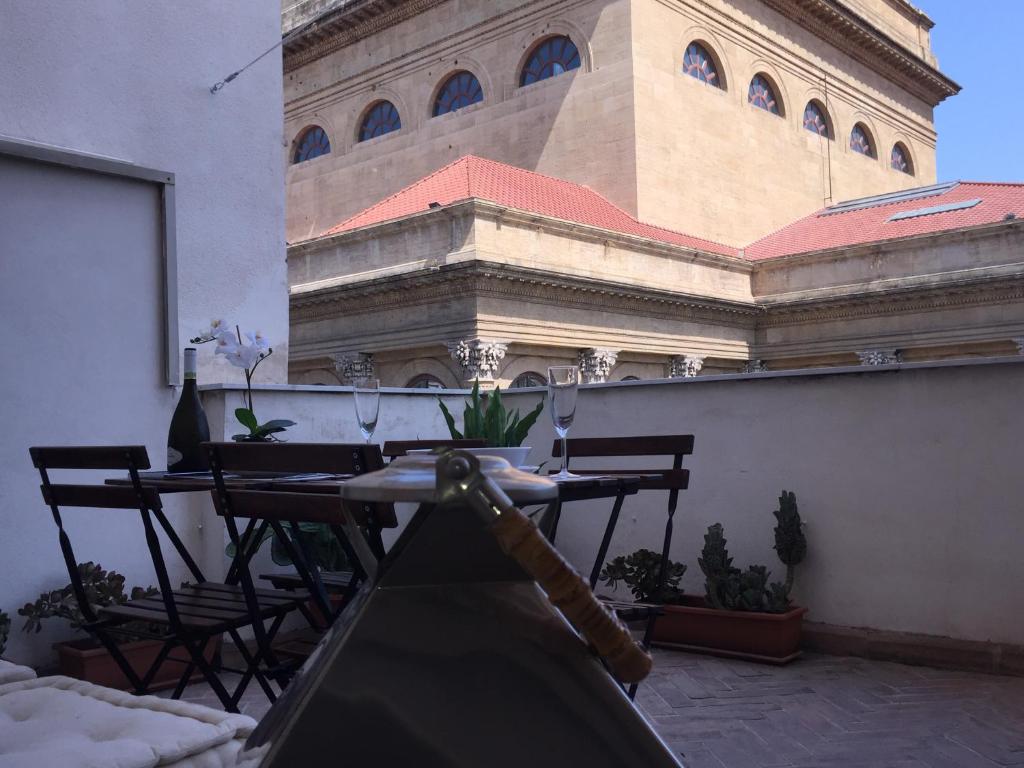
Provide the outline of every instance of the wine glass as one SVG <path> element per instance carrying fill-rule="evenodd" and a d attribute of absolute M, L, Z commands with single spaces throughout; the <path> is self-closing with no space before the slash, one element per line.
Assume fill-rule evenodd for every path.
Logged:
<path fill-rule="evenodd" d="M 560 472 L 552 477 L 555 481 L 579 477 L 568 471 L 568 460 L 566 436 L 574 420 L 579 382 L 579 370 L 577 366 L 556 366 L 548 368 L 548 389 L 550 397 L 550 411 L 555 429 L 561 441 L 562 464 Z"/>
<path fill-rule="evenodd" d="M 375 430 L 379 416 L 380 394 L 380 384 L 378 379 L 367 378 L 355 380 L 354 385 L 354 404 L 359 428 L 367 443 L 370 443 L 372 435 Z"/>

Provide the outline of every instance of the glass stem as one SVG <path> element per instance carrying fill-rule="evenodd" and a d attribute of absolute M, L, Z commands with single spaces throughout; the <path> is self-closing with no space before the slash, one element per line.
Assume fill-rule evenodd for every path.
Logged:
<path fill-rule="evenodd" d="M 567 442 L 566 435 L 563 433 L 560 437 L 561 443 L 562 463 L 560 475 L 564 475 L 568 474 L 568 465 Z"/>

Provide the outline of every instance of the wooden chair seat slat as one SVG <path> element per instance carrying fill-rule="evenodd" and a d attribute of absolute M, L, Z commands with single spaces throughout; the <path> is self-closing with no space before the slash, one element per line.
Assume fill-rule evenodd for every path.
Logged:
<path fill-rule="evenodd" d="M 236 585 L 205 582 L 197 585 L 187 585 L 174 593 L 178 593 L 234 601 L 244 601 L 244 594 L 242 588 Z M 253 591 L 258 600 L 290 602 L 303 596 L 293 592 L 282 592 L 278 590 L 264 589 L 253 589 Z"/>
<path fill-rule="evenodd" d="M 303 586 L 303 581 L 298 574 L 280 573 L 266 573 L 259 575 L 259 579 L 270 582 L 277 588 L 298 589 Z M 321 572 L 320 577 L 325 587 L 343 588 L 348 586 L 354 575 L 352 571 L 342 571 L 338 572 Z"/>
<path fill-rule="evenodd" d="M 125 621 L 140 621 L 168 625 L 169 621 L 163 608 L 159 611 L 126 603 L 122 605 L 117 605 L 101 608 L 98 612 L 100 616 L 110 617 Z M 222 628 L 226 626 L 224 621 L 193 616 L 181 616 L 181 625 L 193 628 L 203 628 L 209 630 Z"/>

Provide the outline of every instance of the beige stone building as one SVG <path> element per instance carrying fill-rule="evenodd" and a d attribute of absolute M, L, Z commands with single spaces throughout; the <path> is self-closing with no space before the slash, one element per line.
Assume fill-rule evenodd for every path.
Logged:
<path fill-rule="evenodd" d="M 591 381 L 813 365 L 832 365 L 1013 351 L 1024 330 L 1019 278 L 1021 231 L 1016 216 L 1024 215 L 1019 187 L 936 185 L 933 107 L 959 88 L 939 71 L 929 43 L 930 19 L 903 0 L 306 0 L 284 11 L 289 265 L 292 295 L 291 374 L 295 382 L 338 383 L 373 368 L 387 385 L 531 382 L 552 362 L 579 362 Z M 975 205 L 928 215 L 913 211 L 968 202 Z M 838 201 L 871 199 L 843 207 Z"/>

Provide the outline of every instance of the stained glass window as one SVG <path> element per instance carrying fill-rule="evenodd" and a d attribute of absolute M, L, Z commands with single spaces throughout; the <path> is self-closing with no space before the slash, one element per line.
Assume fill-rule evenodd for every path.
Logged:
<path fill-rule="evenodd" d="M 909 155 L 904 147 L 899 142 L 892 147 L 890 162 L 891 168 L 910 175 L 914 175 L 910 161 Z"/>
<path fill-rule="evenodd" d="M 542 387 L 547 386 L 547 380 L 539 373 L 531 372 L 525 372 L 516 377 L 511 383 L 510 388 L 537 387 Z"/>
<path fill-rule="evenodd" d="M 780 108 L 773 89 L 768 80 L 763 75 L 755 75 L 750 84 L 748 91 L 748 102 L 756 107 L 763 109 L 775 115 L 780 115 Z"/>
<path fill-rule="evenodd" d="M 401 123 L 399 112 L 391 102 L 384 100 L 374 104 L 364 116 L 359 133 L 358 140 L 363 141 L 383 135 L 401 129 Z"/>
<path fill-rule="evenodd" d="M 483 91 L 477 78 L 471 72 L 463 71 L 454 74 L 445 81 L 436 98 L 433 110 L 433 116 L 437 116 L 452 112 L 483 100 Z"/>
<path fill-rule="evenodd" d="M 687 48 L 683 60 L 683 72 L 703 82 L 721 88 L 721 84 L 714 61 L 706 49 L 698 43 L 691 43 Z"/>
<path fill-rule="evenodd" d="M 311 126 L 304 131 L 296 142 L 292 163 L 300 163 L 313 158 L 330 153 L 331 149 L 329 140 L 324 129 L 318 126 Z"/>
<path fill-rule="evenodd" d="M 563 73 L 578 68 L 580 64 L 580 56 L 577 48 L 570 38 L 563 36 L 557 36 L 546 39 L 534 48 L 522 70 L 520 77 L 520 86 L 528 85 Z"/>
<path fill-rule="evenodd" d="M 803 124 L 804 128 L 819 135 L 827 138 L 831 138 L 826 117 L 823 109 L 816 102 L 812 101 L 806 105 L 803 118 Z"/>
<path fill-rule="evenodd" d="M 860 123 L 856 124 L 851 132 L 850 141 L 850 148 L 855 152 L 870 157 L 876 157 L 867 131 Z"/>

